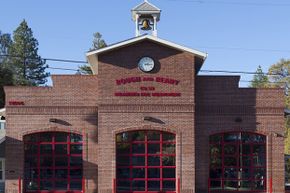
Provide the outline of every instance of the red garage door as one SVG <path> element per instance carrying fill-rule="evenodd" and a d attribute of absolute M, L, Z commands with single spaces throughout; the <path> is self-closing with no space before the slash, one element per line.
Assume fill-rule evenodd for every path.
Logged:
<path fill-rule="evenodd" d="M 176 192 L 176 179 L 175 148 L 176 144 L 175 139 L 175 135 L 170 133 L 158 131 L 132 131 L 118 134 L 116 137 L 116 189 L 118 193 L 147 192 Z"/>
<path fill-rule="evenodd" d="M 83 171 L 82 148 L 82 136 L 77 134 L 57 132 L 46 132 L 44 133 L 37 133 L 24 136 L 24 152 L 25 156 L 24 173 L 24 192 L 82 192 L 82 175 Z"/>

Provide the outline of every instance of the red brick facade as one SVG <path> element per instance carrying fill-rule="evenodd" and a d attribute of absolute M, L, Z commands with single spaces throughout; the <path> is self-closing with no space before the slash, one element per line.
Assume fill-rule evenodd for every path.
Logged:
<path fill-rule="evenodd" d="M 112 181 L 116 178 L 115 141 L 116 134 L 124 131 L 141 130 L 156 130 L 167 131 L 176 134 L 176 177 L 180 182 L 180 188 L 176 187 L 176 191 L 184 193 L 204 193 L 208 191 L 209 166 L 209 135 L 220 132 L 235 131 L 249 131 L 263 134 L 267 136 L 267 179 L 273 179 L 273 192 L 278 193 L 284 192 L 284 166 L 283 141 L 284 123 L 283 112 L 284 106 L 282 89 L 242 89 L 238 88 L 239 77 L 197 76 L 196 71 L 198 58 L 194 54 L 172 48 L 150 41 L 143 41 L 98 55 L 98 75 L 64 75 L 52 76 L 54 87 L 6 87 L 7 130 L 6 145 L 6 193 L 17 193 L 19 186 L 18 179 L 23 177 L 23 136 L 30 133 L 49 131 L 63 131 L 77 133 L 83 135 L 84 141 L 83 155 L 85 184 L 85 192 L 111 193 L 114 189 Z M 152 72 L 146 73 L 139 70 L 137 63 L 142 56 L 149 56 L 154 59 L 156 66 Z M 129 79 L 132 83 L 118 84 L 118 80 L 134 77 L 138 79 Z M 119 96 L 115 93 L 139 93 L 140 96 Z M 139 78 L 153 78 L 152 81 L 138 81 Z M 151 117 L 158 121 L 151 121 L 144 118 Z M 20 105 L 15 105 L 11 101 L 24 103 Z M 51 119 L 61 120 L 58 122 L 50 122 Z M 147 93 L 151 96 L 142 96 L 141 93 Z M 163 92 L 171 96 L 161 96 Z M 269 183 L 266 190 L 270 190 Z"/>

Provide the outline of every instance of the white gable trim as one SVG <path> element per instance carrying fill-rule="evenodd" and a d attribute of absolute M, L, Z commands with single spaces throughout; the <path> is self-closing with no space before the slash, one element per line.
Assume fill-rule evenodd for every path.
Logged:
<path fill-rule="evenodd" d="M 208 54 L 200 51 L 189 48 L 179 45 L 175 43 L 170 42 L 166 40 L 160 39 L 160 38 L 149 35 L 143 35 L 145 36 L 140 36 L 132 39 L 115 44 L 114 44 L 110 46 L 93 51 L 86 53 L 86 56 L 89 56 L 102 53 L 108 51 L 122 47 L 147 39 L 151 40 L 156 42 L 179 50 L 188 52 L 201 57 L 204 59 L 206 59 Z"/>
<path fill-rule="evenodd" d="M 132 11 L 139 11 L 141 10 L 137 10 L 138 8 L 144 4 L 148 4 L 157 10 L 161 11 L 159 8 L 152 4 L 147 1 L 146 1 L 142 3 L 133 8 Z"/>

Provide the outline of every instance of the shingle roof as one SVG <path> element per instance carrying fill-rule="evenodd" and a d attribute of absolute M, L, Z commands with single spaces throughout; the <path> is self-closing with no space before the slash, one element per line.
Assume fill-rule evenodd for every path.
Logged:
<path fill-rule="evenodd" d="M 154 16 L 158 17 L 156 18 L 158 22 L 160 20 L 160 16 L 161 10 L 152 4 L 150 3 L 146 0 L 144 2 L 138 5 L 134 8 L 131 10 L 132 14 L 132 18 L 134 22 L 136 19 L 136 14 L 140 16 L 141 15 L 149 15 L 154 14 Z"/>
<path fill-rule="evenodd" d="M 142 3 L 141 4 L 136 6 L 136 7 L 131 10 L 133 11 L 160 11 L 160 9 L 150 3 L 146 1 Z"/>

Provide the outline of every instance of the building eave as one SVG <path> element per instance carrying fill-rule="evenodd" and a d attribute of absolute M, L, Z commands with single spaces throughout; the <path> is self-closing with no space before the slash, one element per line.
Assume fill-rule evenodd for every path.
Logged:
<path fill-rule="evenodd" d="M 86 55 L 88 57 L 94 55 L 98 55 L 102 53 L 106 52 L 133 44 L 140 41 L 147 40 L 145 39 L 150 40 L 154 42 L 162 44 L 166 46 L 171 47 L 175 49 L 191 53 L 195 55 L 204 59 L 205 60 L 206 59 L 208 54 L 204 52 L 203 52 L 193 49 L 177 44 L 160 38 L 153 36 L 149 35 L 145 35 L 143 36 L 139 36 L 135 38 L 134 38 L 108 46 L 107 47 L 92 51 L 87 52 Z"/>
<path fill-rule="evenodd" d="M 145 4 L 147 4 L 154 8 L 155 9 L 157 10 L 155 11 L 162 11 L 160 9 L 151 3 L 150 4 L 147 0 L 147 2 L 143 2 L 140 4 L 134 7 L 131 11 L 140 11 L 139 8 L 140 7 Z M 149 10 L 152 11 L 154 10 Z"/>

